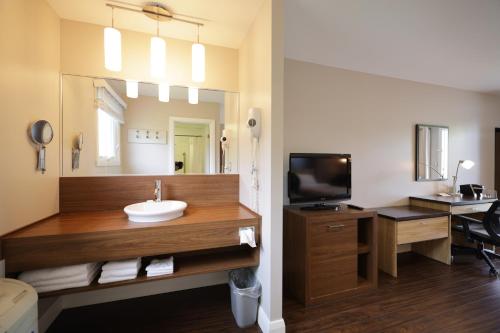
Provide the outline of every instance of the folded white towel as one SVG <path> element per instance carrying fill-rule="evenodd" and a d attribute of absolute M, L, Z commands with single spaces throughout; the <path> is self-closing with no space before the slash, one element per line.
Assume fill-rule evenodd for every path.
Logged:
<path fill-rule="evenodd" d="M 137 258 L 135 259 L 131 259 L 116 261 L 111 261 L 102 266 L 102 270 L 104 271 L 113 270 L 130 269 L 134 269 L 134 268 L 138 270 L 141 266 L 141 258 Z"/>
<path fill-rule="evenodd" d="M 156 276 L 169 275 L 174 273 L 173 269 L 171 270 L 156 271 L 152 272 L 152 271 L 147 272 L 147 277 L 152 277 Z"/>
<path fill-rule="evenodd" d="M 90 285 L 93 280 L 97 274 L 98 270 L 96 269 L 94 274 L 87 277 L 83 277 L 83 279 L 79 281 L 72 282 L 53 285 L 44 286 L 36 287 L 35 288 L 38 293 L 53 291 L 71 288 L 84 287 Z"/>
<path fill-rule="evenodd" d="M 29 284 L 36 288 L 38 287 L 42 287 L 55 286 L 63 284 L 78 283 L 83 281 L 92 280 L 96 276 L 99 271 L 99 266 L 95 265 L 94 269 L 86 274 L 80 274 L 69 277 L 57 278 L 57 279 L 37 281 L 31 282 Z"/>
<path fill-rule="evenodd" d="M 138 269 L 136 268 L 131 268 L 131 269 L 111 270 L 102 271 L 101 276 L 103 278 L 120 277 L 134 275 L 134 274 L 137 275 L 138 271 Z"/>
<path fill-rule="evenodd" d="M 171 256 L 170 258 L 164 259 L 158 260 L 160 259 L 153 259 L 150 264 L 146 267 L 146 271 L 155 271 L 168 269 L 167 270 L 173 269 L 173 257 Z"/>
<path fill-rule="evenodd" d="M 67 266 L 27 271 L 20 274 L 18 279 L 19 279 L 27 283 L 33 282 L 37 282 L 55 279 L 69 277 L 81 274 L 85 275 L 86 274 L 94 269 L 96 263 L 88 263 L 86 264 L 75 265 Z"/>
<path fill-rule="evenodd" d="M 137 274 L 130 274 L 132 275 L 117 277 L 110 277 L 106 278 L 100 277 L 98 281 L 99 284 L 103 284 L 108 283 L 122 281 L 129 280 L 137 278 Z"/>

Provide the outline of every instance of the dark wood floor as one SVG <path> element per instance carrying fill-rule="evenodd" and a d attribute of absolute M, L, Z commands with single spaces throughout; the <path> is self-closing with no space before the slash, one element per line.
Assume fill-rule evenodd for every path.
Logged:
<path fill-rule="evenodd" d="M 381 273 L 379 289 L 360 297 L 340 300 L 326 304 L 305 308 L 290 299 L 284 299 L 284 317 L 288 332 L 432 332 L 500 332 L 500 280 L 488 277 L 488 268 L 484 263 L 471 257 L 464 259 L 450 267 L 414 254 L 400 255 L 399 278 L 395 279 Z M 259 332 L 257 327 L 240 331 L 233 320 L 230 308 L 228 287 L 217 286 L 73 309 L 65 310 L 52 325 L 49 332 Z"/>

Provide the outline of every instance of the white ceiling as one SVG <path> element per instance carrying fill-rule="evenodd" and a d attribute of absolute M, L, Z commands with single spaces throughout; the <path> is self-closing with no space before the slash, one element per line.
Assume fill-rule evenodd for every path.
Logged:
<path fill-rule="evenodd" d="M 482 92 L 500 92 L 500 0 L 301 0 L 285 0 L 285 53 L 287 57 L 319 64 L 392 77 Z"/>
<path fill-rule="evenodd" d="M 239 48 L 263 1 L 262 0 L 163 0 L 155 2 L 164 5 L 174 13 L 195 18 L 193 19 L 206 25 L 200 29 L 200 42 L 233 48 Z M 47 0 L 61 18 L 107 26 L 111 24 L 111 9 L 105 6 L 106 3 L 143 5 L 152 2 L 136 0 L 115 1 L 95 0 Z M 139 13 L 131 12 L 115 9 L 115 28 L 124 29 L 152 34 L 156 33 L 156 22 Z M 192 25 L 173 21 L 160 23 L 160 35 L 177 39 L 196 40 L 196 27 Z"/>

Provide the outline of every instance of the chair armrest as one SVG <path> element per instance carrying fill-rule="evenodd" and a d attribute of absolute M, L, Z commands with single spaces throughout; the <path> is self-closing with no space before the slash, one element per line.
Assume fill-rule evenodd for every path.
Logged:
<path fill-rule="evenodd" d="M 482 224 L 482 221 L 480 220 L 469 217 L 462 215 L 455 215 L 454 217 L 458 218 L 462 223 L 463 229 L 465 236 L 466 240 L 470 242 L 474 242 L 470 235 L 470 230 L 469 223 Z"/>

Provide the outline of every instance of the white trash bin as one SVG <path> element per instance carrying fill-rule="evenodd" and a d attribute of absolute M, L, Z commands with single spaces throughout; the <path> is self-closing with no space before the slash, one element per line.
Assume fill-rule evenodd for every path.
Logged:
<path fill-rule="evenodd" d="M 233 314 L 238 326 L 241 328 L 252 326 L 257 320 L 258 300 L 261 294 L 261 286 L 259 281 L 257 280 L 253 271 L 249 269 L 238 269 L 230 272 L 229 275 L 229 283 L 231 291 L 231 306 Z"/>
<path fill-rule="evenodd" d="M 38 295 L 34 288 L 27 284 L 21 281 L 12 279 L 0 279 L 0 332 L 15 333 L 38 333 L 38 307 L 37 309 Z"/>

